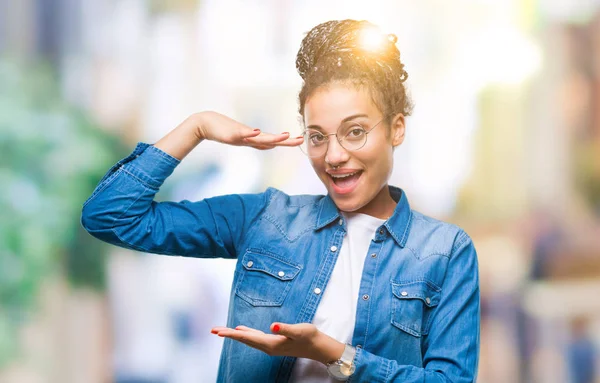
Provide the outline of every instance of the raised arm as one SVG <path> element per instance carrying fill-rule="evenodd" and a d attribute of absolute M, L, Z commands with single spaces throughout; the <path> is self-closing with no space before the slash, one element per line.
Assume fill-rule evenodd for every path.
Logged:
<path fill-rule="evenodd" d="M 251 195 L 230 195 L 211 198 L 196 202 L 185 201 L 177 202 L 155 202 L 154 198 L 159 189 L 183 158 L 205 139 L 212 140 L 228 144 L 249 146 L 259 149 L 267 149 L 277 146 L 294 146 L 301 143 L 302 139 L 289 139 L 288 135 L 275 135 L 261 133 L 218 113 L 206 112 L 192 115 L 181 124 L 154 145 L 140 143 L 131 155 L 115 164 L 101 180 L 89 199 L 84 203 L 81 220 L 83 227 L 91 234 L 97 238 L 115 245 L 141 251 L 160 254 L 206 257 L 237 257 L 236 246 L 268 201 L 271 192 Z"/>

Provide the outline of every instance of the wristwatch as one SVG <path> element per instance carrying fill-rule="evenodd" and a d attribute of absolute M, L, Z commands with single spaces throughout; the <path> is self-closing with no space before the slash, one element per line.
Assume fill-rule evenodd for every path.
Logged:
<path fill-rule="evenodd" d="M 355 370 L 355 366 L 353 362 L 356 353 L 356 349 L 352 345 L 346 344 L 342 355 L 340 359 L 327 363 L 327 370 L 330 376 L 337 380 L 342 381 L 346 381 L 353 374 Z"/>

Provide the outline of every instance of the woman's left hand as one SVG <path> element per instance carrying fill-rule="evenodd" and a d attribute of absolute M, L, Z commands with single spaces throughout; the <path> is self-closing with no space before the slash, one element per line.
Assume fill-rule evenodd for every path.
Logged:
<path fill-rule="evenodd" d="M 312 359 L 325 364 L 340 358 L 344 350 L 345 345 L 331 337 L 320 331 L 312 324 L 305 323 L 297 324 L 286 324 L 277 322 L 272 324 L 270 328 L 273 334 L 267 334 L 261 331 L 244 326 L 238 326 L 234 329 L 223 327 L 214 327 L 210 332 L 219 336 L 230 338 L 262 351 L 271 356 L 289 356 Z"/>

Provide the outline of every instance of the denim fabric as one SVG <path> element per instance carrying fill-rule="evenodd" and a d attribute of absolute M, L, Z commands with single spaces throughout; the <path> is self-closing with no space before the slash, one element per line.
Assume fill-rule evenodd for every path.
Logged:
<path fill-rule="evenodd" d="M 330 197 L 307 195 L 290 196 L 272 187 L 260 194 L 226 195 L 195 202 L 155 202 L 155 194 L 180 161 L 146 143 L 139 143 L 133 153 L 110 169 L 82 208 L 82 224 L 90 234 L 111 244 L 145 252 L 180 256 L 237 258 L 230 298 L 228 326 L 246 325 L 267 332 L 272 322 L 296 323 L 311 322 L 334 267 L 346 230 L 346 224 Z M 357 349 L 355 360 L 356 370 L 350 382 L 474 382 L 478 363 L 480 310 L 477 257 L 471 238 L 457 226 L 433 219 L 411 210 L 406 195 L 401 189 L 390 187 L 391 194 L 398 203 L 395 212 L 377 231 L 366 256 L 361 283 L 352 343 Z M 288 382 L 295 357 L 274 357 L 226 338 L 222 351 L 218 382 Z"/>

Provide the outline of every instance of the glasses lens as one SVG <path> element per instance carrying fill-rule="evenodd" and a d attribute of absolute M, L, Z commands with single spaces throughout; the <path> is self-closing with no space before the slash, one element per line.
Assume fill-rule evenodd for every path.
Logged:
<path fill-rule="evenodd" d="M 320 156 L 324 154 L 327 148 L 327 144 L 328 138 L 320 132 L 316 130 L 309 129 L 303 132 L 304 140 L 300 148 L 307 156 L 312 157 L 316 157 Z"/>
<path fill-rule="evenodd" d="M 338 136 L 341 141 L 342 146 L 348 150 L 356 150 L 361 148 L 365 145 L 367 137 L 366 130 L 359 124 L 355 122 L 348 122 L 341 125 L 338 131 Z"/>

